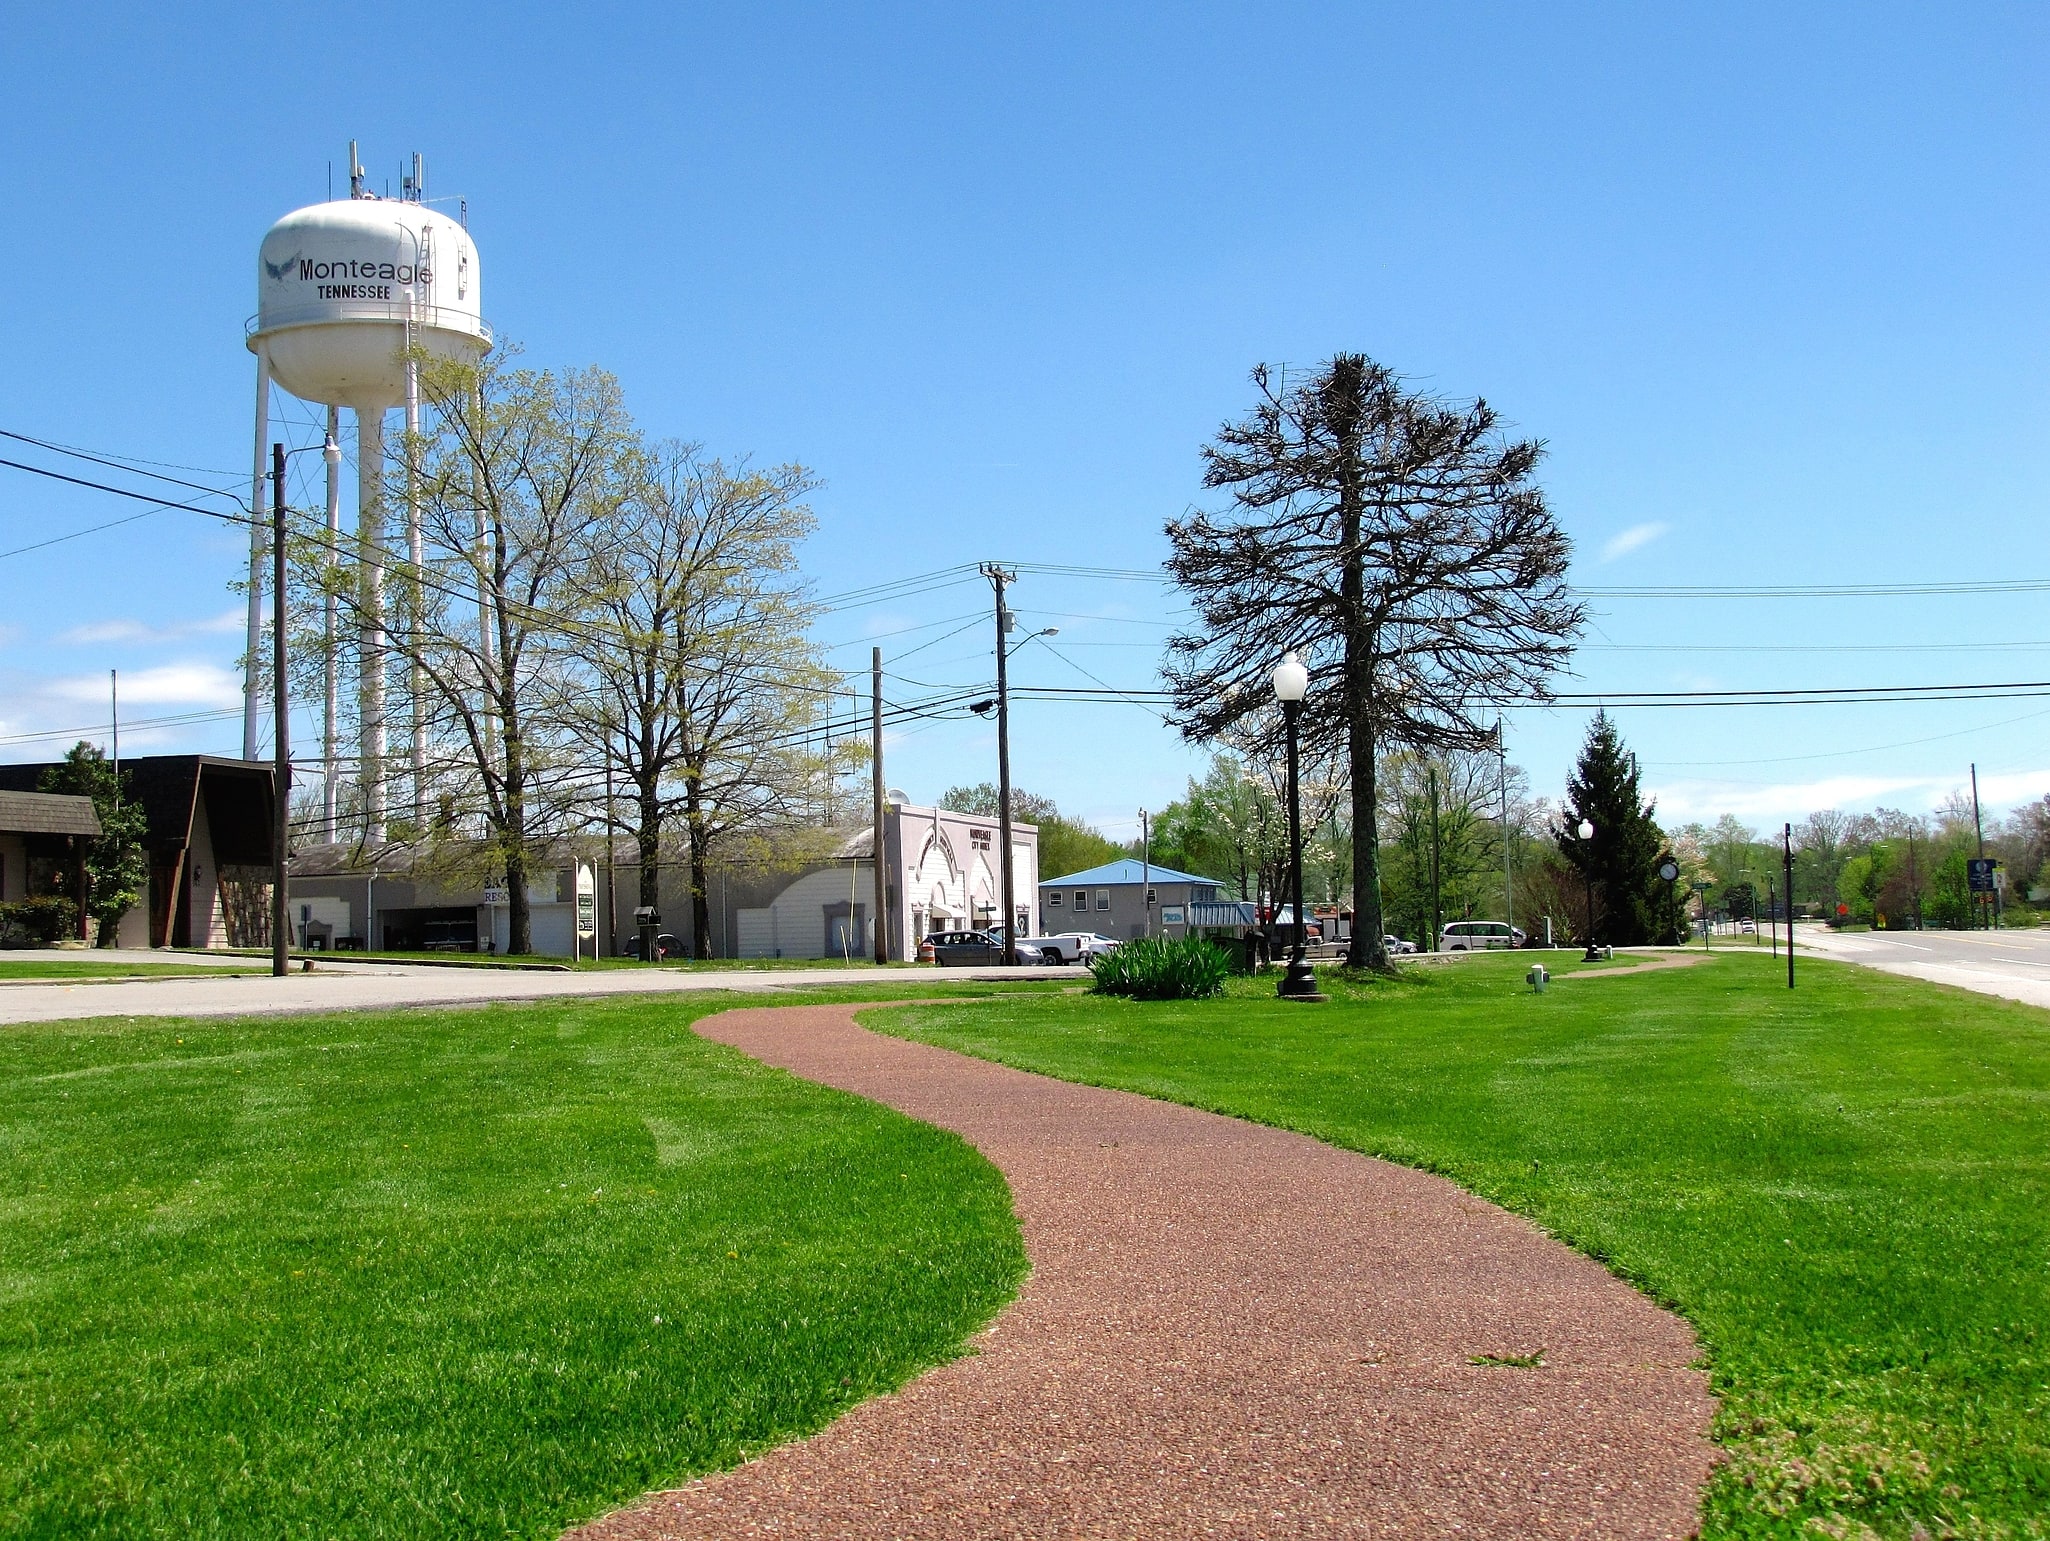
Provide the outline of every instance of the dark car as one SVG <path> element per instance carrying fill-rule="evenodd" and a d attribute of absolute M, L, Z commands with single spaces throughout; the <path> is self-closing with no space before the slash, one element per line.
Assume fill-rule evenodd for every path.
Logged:
<path fill-rule="evenodd" d="M 952 931 L 932 934 L 925 939 L 932 947 L 936 966 L 972 966 L 1001 964 L 1003 948 L 1002 938 L 995 933 L 984 931 Z M 1016 947 L 1018 961 L 1022 964 L 1039 964 L 1042 960 L 1040 949 L 1019 942 Z"/>

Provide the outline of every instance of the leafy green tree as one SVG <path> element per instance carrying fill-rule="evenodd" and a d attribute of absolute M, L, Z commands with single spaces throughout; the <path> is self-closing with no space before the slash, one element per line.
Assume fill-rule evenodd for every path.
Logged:
<path fill-rule="evenodd" d="M 1496 795 L 1496 763 L 1494 755 L 1454 754 L 1437 757 L 1401 753 L 1384 758 L 1379 777 L 1392 838 L 1383 851 L 1384 906 L 1398 934 L 1415 936 L 1428 948 L 1434 948 L 1442 920 L 1471 918 L 1477 911 L 1499 909 L 1501 841 L 1499 822 L 1486 811 Z"/>
<path fill-rule="evenodd" d="M 114 947 L 121 919 L 144 896 L 149 875 L 144 843 L 146 820 L 143 808 L 127 792 L 125 773 L 117 783 L 114 768 L 99 748 L 82 741 L 67 752 L 62 763 L 47 769 L 38 782 L 42 792 L 90 797 L 103 832 L 88 848 L 85 861 L 86 911 L 98 923 L 97 946 Z M 79 895 L 67 887 L 67 895 L 76 901 Z"/>
<path fill-rule="evenodd" d="M 1847 859 L 1840 869 L 1837 888 L 1839 901 L 1847 908 L 1849 920 L 1863 924 L 1874 924 L 1877 911 L 1877 894 L 1883 880 L 1887 853 L 1883 846 L 1871 848 Z"/>
<path fill-rule="evenodd" d="M 1966 849 L 1960 844 L 1943 856 L 1931 875 L 1925 909 L 1926 923 L 1941 927 L 1959 929 L 1970 928 L 1975 922 L 1973 897 L 1969 889 Z"/>
<path fill-rule="evenodd" d="M 1201 782 L 1191 779 L 1185 797 L 1163 809 L 1154 822 L 1152 855 L 1160 864 L 1219 880 L 1239 899 L 1256 898 L 1262 891 L 1279 894 L 1282 886 L 1279 876 L 1286 857 L 1286 813 L 1270 784 L 1235 754 L 1215 753 Z M 1313 864 L 1310 832 L 1306 831 L 1306 869 Z"/>
<path fill-rule="evenodd" d="M 1012 792 L 1013 818 L 1036 826 L 1038 833 L 1038 855 L 1041 881 L 1085 870 L 1122 858 L 1126 852 L 1088 823 L 1061 814 L 1053 800 L 1015 788 Z M 995 819 L 999 812 L 998 790 L 992 782 L 949 788 L 940 798 L 940 806 L 956 811 Z"/>
<path fill-rule="evenodd" d="M 1588 921 L 1588 934 L 1614 946 L 1680 939 L 1660 934 L 1664 903 L 1656 868 L 1664 837 L 1654 819 L 1654 805 L 1641 797 L 1639 767 L 1635 755 L 1624 748 L 1612 720 L 1600 711 L 1591 725 L 1576 766 L 1570 777 L 1556 837 L 1562 857 L 1585 879 L 1593 880 L 1595 914 Z M 1584 820 L 1593 825 L 1593 836 L 1583 840 L 1577 827 Z"/>

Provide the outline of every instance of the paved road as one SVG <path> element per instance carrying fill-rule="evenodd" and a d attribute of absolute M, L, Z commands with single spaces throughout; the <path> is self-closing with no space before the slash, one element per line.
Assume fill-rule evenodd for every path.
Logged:
<path fill-rule="evenodd" d="M 1878 932 L 1830 933 L 1826 929 L 1802 927 L 1796 933 L 1797 952 L 1810 951 L 1827 957 L 2050 1008 L 2050 930 Z"/>
<path fill-rule="evenodd" d="M 285 976 L 207 977 L 209 971 L 195 967 L 194 977 L 163 977 L 133 981 L 16 983 L 0 989 L 0 1024 L 105 1016 L 211 1016 L 484 1004 L 502 1001 L 715 991 L 761 994 L 827 986 L 956 983 L 968 980 L 1074 980 L 1089 977 L 1080 966 L 1015 969 L 827 967 L 816 969 L 724 970 L 630 969 L 572 973 L 365 963 L 321 966 L 315 973 Z"/>

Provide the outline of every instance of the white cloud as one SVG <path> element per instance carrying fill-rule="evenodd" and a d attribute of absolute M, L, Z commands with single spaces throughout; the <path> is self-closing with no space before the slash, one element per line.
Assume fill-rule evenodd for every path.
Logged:
<path fill-rule="evenodd" d="M 240 610 L 229 610 L 208 618 L 156 627 L 128 617 L 83 624 L 59 634 L 56 641 L 71 645 L 96 645 L 112 643 L 161 644 L 196 635 L 235 633 L 246 625 L 246 613 Z"/>
<path fill-rule="evenodd" d="M 1601 561 L 1612 562 L 1650 544 L 1668 532 L 1669 526 L 1663 522 L 1649 522 L 1632 526 L 1611 538 L 1602 548 Z"/>
<path fill-rule="evenodd" d="M 186 705 L 228 707 L 241 704 L 243 691 L 241 673 L 212 664 L 186 663 L 122 672 L 120 690 L 123 705 Z M 104 675 L 62 677 L 48 682 L 46 694 L 58 700 L 104 706 L 109 697 L 109 681 Z"/>
<path fill-rule="evenodd" d="M 1810 812 L 1831 808 L 1846 811 L 1867 811 L 1882 804 L 1912 811 L 1934 810 L 1959 784 L 1955 777 L 1890 777 L 1841 775 L 1802 782 L 1764 784 L 1710 780 L 1677 780 L 1646 788 L 1657 800 L 1658 816 L 1663 825 L 1694 821 L 1710 822 L 1726 813 L 1751 821 L 1797 821 Z M 2050 792 L 2050 768 L 1981 776 L 1981 803 L 1989 817 Z"/>

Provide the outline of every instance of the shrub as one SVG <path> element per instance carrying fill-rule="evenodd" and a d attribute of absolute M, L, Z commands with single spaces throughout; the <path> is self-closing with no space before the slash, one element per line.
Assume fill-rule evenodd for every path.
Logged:
<path fill-rule="evenodd" d="M 77 928 L 77 906 L 74 900 L 58 896 L 48 896 L 0 904 L 0 946 L 25 947 L 49 945 L 60 939 L 75 936 Z"/>
<path fill-rule="evenodd" d="M 1221 994 L 1233 962 L 1226 952 L 1203 938 L 1186 937 L 1178 939 L 1142 938 L 1126 942 L 1110 952 L 1097 954 L 1090 963 L 1097 993 L 1147 1000 L 1203 999 Z"/>

